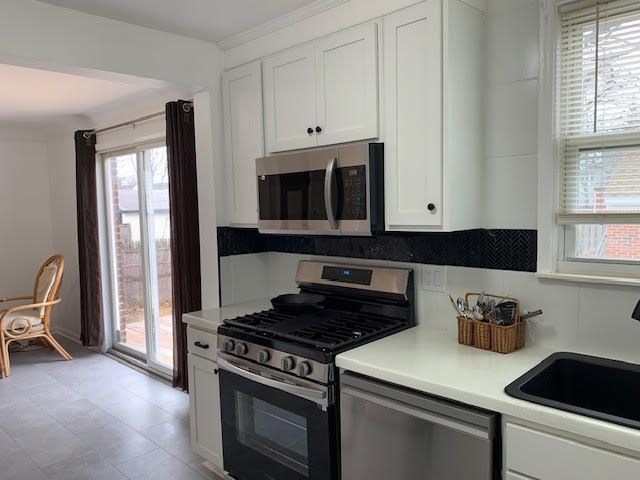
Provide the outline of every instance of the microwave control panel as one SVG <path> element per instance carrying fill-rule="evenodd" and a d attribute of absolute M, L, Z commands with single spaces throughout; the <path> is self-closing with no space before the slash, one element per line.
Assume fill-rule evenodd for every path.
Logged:
<path fill-rule="evenodd" d="M 338 171 L 342 188 L 342 206 L 339 218 L 346 220 L 365 220 L 367 217 L 367 209 L 366 205 L 367 189 L 366 168 L 364 164 L 358 166 L 338 168 Z"/>

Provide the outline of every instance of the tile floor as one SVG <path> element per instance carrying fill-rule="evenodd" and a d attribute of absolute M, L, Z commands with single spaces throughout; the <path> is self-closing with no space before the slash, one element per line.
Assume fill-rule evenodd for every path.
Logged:
<path fill-rule="evenodd" d="M 66 363 L 47 349 L 11 354 L 12 377 L 0 380 L 0 480 L 152 480 L 198 480 L 218 478 L 201 465 L 202 459 L 191 451 L 189 440 L 189 404 L 187 395 L 154 378 L 141 373 L 110 358 L 60 338 L 75 359 Z"/>

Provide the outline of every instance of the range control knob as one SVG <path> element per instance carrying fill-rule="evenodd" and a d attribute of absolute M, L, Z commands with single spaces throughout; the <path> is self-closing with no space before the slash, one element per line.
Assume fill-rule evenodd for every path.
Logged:
<path fill-rule="evenodd" d="M 285 371 L 290 371 L 294 369 L 295 367 L 295 360 L 292 356 L 287 356 L 282 359 L 282 369 Z"/>
<path fill-rule="evenodd" d="M 263 364 L 267 363 L 270 359 L 270 354 L 268 350 L 260 350 L 258 354 L 258 359 L 259 363 Z"/>
<path fill-rule="evenodd" d="M 235 349 L 235 353 L 238 355 L 243 356 L 241 355 L 246 355 L 248 351 L 248 348 L 246 344 L 244 343 L 239 343 L 236 347 Z"/>
<path fill-rule="evenodd" d="M 234 351 L 235 347 L 235 343 L 234 341 L 230 339 L 226 339 L 224 342 L 223 347 L 224 351 L 230 353 L 231 353 Z"/>
<path fill-rule="evenodd" d="M 298 365 L 298 375 L 302 377 L 308 376 L 311 372 L 312 370 L 311 366 L 308 362 L 304 361 Z"/>

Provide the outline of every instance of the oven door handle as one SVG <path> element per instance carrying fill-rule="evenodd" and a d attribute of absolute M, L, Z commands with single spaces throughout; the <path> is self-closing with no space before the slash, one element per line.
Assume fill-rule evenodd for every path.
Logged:
<path fill-rule="evenodd" d="M 263 385 L 277 389 L 314 402 L 324 407 L 328 407 L 328 396 L 326 391 L 289 384 L 254 373 L 235 365 L 219 356 L 217 360 L 218 367 L 247 379 Z"/>
<path fill-rule="evenodd" d="M 324 187 L 324 196 L 325 208 L 328 221 L 332 230 L 338 230 L 338 225 L 333 208 L 333 200 L 332 187 L 335 176 L 335 171 L 337 160 L 335 157 L 328 161 L 326 169 Z"/>

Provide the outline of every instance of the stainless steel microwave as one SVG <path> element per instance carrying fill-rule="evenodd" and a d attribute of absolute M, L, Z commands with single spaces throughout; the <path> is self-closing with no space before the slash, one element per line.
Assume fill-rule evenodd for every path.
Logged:
<path fill-rule="evenodd" d="M 258 226 L 261 233 L 276 233 L 322 235 L 351 235 L 370 236 L 384 229 L 384 145 L 380 143 L 358 143 L 348 145 L 260 158 L 256 160 L 258 199 Z"/>

